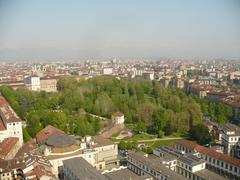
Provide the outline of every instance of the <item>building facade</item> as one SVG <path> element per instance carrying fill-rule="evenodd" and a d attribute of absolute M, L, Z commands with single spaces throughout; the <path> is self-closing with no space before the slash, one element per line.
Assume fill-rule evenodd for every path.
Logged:
<path fill-rule="evenodd" d="M 3 96 L 0 96 L 0 142 L 2 142 L 5 138 L 14 137 L 18 138 L 19 140 L 20 146 L 24 145 L 23 144 L 22 124 L 22 122 L 21 120 L 14 111 L 8 103 Z"/>

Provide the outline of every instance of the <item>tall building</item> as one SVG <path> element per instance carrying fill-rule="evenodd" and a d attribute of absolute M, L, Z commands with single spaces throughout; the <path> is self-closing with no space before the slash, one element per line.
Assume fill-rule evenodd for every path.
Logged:
<path fill-rule="evenodd" d="M 32 91 L 40 91 L 40 77 L 36 76 L 31 76 L 24 79 L 24 84 L 26 85 L 27 89 L 28 89 Z"/>
<path fill-rule="evenodd" d="M 35 91 L 40 91 L 53 92 L 57 92 L 57 80 L 54 78 L 47 77 L 41 78 L 37 76 L 32 76 L 28 77 L 24 79 L 24 83 L 28 90 Z"/>
<path fill-rule="evenodd" d="M 225 177 L 227 177 L 231 179 L 239 179 L 240 177 L 240 159 L 234 158 L 225 154 L 220 153 L 213 150 L 197 144 L 193 143 L 190 141 L 184 140 L 180 140 L 182 141 L 177 141 L 175 144 L 175 148 L 179 151 L 177 152 L 186 153 L 191 153 L 195 154 L 199 157 L 200 157 L 206 161 L 206 168 L 210 170 L 216 172 L 221 175 Z"/>
<path fill-rule="evenodd" d="M 40 89 L 41 91 L 50 92 L 57 92 L 57 80 L 54 78 L 47 77 L 45 78 L 40 78 Z"/>
<path fill-rule="evenodd" d="M 228 154 L 229 155 L 234 156 L 236 154 L 235 151 L 238 147 L 239 146 L 237 146 L 240 141 L 240 128 L 238 126 L 229 123 L 229 124 L 224 125 L 222 129 L 222 133 L 221 137 L 222 143 L 223 144 L 225 148 L 224 149 L 224 153 Z"/>
<path fill-rule="evenodd" d="M 14 111 L 8 103 L 3 96 L 0 96 L 0 141 L 1 143 L 4 139 L 12 137 L 18 138 L 20 145 L 21 146 L 23 145 L 23 141 L 22 126 L 22 122 L 21 120 Z"/>

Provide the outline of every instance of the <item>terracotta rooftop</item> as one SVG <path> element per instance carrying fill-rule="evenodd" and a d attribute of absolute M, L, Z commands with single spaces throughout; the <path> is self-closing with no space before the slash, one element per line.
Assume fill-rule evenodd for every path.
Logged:
<path fill-rule="evenodd" d="M 20 119 L 14 111 L 6 100 L 3 96 L 0 96 L 0 115 L 1 119 L 5 122 L 3 123 L 8 123 L 21 121 Z"/>
<path fill-rule="evenodd" d="M 19 158 L 24 156 L 24 154 L 34 150 L 38 147 L 36 141 L 36 139 L 32 139 L 30 140 L 21 147 L 15 156 L 15 158 Z"/>
<path fill-rule="evenodd" d="M 205 147 L 197 144 L 192 143 L 191 141 L 185 140 L 181 140 L 174 143 L 179 144 L 185 147 L 196 150 L 198 152 L 203 154 L 207 154 L 207 155 L 228 163 L 238 167 L 240 164 L 240 159 L 234 158 L 230 156 L 217 152 L 216 151 Z"/>
<path fill-rule="evenodd" d="M 10 138 L 5 138 L 0 144 L 0 156 L 1 156 L 5 157 L 12 149 L 19 140 L 18 138 L 14 137 L 8 137 Z"/>
<path fill-rule="evenodd" d="M 96 142 L 98 144 L 94 145 L 92 146 L 94 147 L 98 147 L 110 145 L 115 144 L 113 142 L 108 139 L 107 139 L 100 135 L 96 135 L 98 136 L 94 136 L 93 138 Z"/>
<path fill-rule="evenodd" d="M 223 100 L 223 103 L 230 106 L 234 108 L 240 108 L 240 103 L 235 101 L 231 99 L 227 99 L 227 98 Z"/>
<path fill-rule="evenodd" d="M 37 142 L 41 144 L 46 142 L 48 138 L 49 138 L 53 135 L 56 134 L 60 134 L 58 133 L 62 134 L 66 134 L 64 132 L 59 129 L 56 128 L 50 125 L 49 125 L 43 129 L 38 133 L 37 134 L 36 136 Z"/>
<path fill-rule="evenodd" d="M 19 168 L 23 170 L 25 169 L 27 170 L 27 174 L 29 174 L 33 173 L 34 169 L 37 169 L 37 166 L 43 166 L 46 170 L 51 168 L 52 166 L 49 161 L 46 157 L 39 154 L 33 153 L 25 153 L 24 156 L 12 159 L 13 160 L 4 160 L 0 159 L 0 169 L 2 169 L 2 172 L 8 172 L 14 169 L 18 169 Z M 33 170 L 29 169 L 30 166 L 33 166 Z"/>
<path fill-rule="evenodd" d="M 124 114 L 121 112 L 116 112 L 112 115 L 119 117 L 123 116 Z"/>
<path fill-rule="evenodd" d="M 1 118 L 0 116 L 0 131 L 6 130 L 5 124 L 4 123 L 2 119 Z"/>
<path fill-rule="evenodd" d="M 191 89 L 198 90 L 212 90 L 213 88 L 213 87 L 209 85 L 199 84 L 191 84 Z"/>

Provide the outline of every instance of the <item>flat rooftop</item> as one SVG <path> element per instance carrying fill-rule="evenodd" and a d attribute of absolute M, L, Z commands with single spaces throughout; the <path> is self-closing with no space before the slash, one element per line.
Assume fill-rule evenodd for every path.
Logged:
<path fill-rule="evenodd" d="M 99 172 L 85 160 L 83 158 L 79 157 L 80 158 L 74 158 L 66 160 L 63 161 L 63 166 L 68 168 L 77 178 L 82 179 L 84 177 L 85 180 L 109 180 L 106 177 Z"/>
<path fill-rule="evenodd" d="M 152 169 L 156 171 L 165 176 L 166 176 L 170 179 L 176 179 L 181 180 L 186 179 L 185 177 L 178 174 L 170 169 L 166 167 L 164 166 L 166 165 L 161 164 L 161 162 L 158 156 L 154 155 L 148 155 L 148 157 L 145 156 L 145 153 L 141 152 L 130 152 L 129 154 L 129 158 L 130 157 L 138 161 L 139 161 L 147 166 Z"/>
<path fill-rule="evenodd" d="M 148 175 L 142 176 L 140 176 L 136 174 L 130 170 L 126 168 L 126 169 L 119 170 L 104 174 L 109 180 L 143 180 L 147 178 L 151 178 L 152 177 Z"/>

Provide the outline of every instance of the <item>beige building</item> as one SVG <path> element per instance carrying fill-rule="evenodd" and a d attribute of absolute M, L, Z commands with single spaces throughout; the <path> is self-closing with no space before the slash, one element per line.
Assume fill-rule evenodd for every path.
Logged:
<path fill-rule="evenodd" d="M 118 145 L 113 143 L 109 140 L 104 138 L 101 136 L 96 136 L 93 138 L 96 144 L 95 143 L 92 147 L 96 152 L 96 169 L 100 170 L 102 169 L 106 169 L 106 166 L 110 164 L 118 164 L 117 156 L 118 154 Z"/>
<path fill-rule="evenodd" d="M 40 89 L 41 91 L 52 92 L 57 92 L 57 80 L 54 78 L 50 78 L 46 77 L 48 78 L 40 78 Z"/>
<path fill-rule="evenodd" d="M 124 114 L 120 112 L 117 112 L 113 114 L 112 117 L 112 121 L 115 125 L 120 124 L 124 124 L 125 119 L 124 118 Z"/>
<path fill-rule="evenodd" d="M 32 91 L 40 91 L 53 92 L 57 92 L 57 80 L 55 78 L 47 77 L 41 78 L 37 76 L 31 76 L 29 77 L 28 77 L 24 79 L 24 83 L 27 88 L 28 89 Z"/>
<path fill-rule="evenodd" d="M 42 130 L 36 135 L 37 143 L 42 147 L 42 151 L 46 157 L 50 162 L 52 166 L 52 171 L 55 176 L 59 175 L 62 176 L 63 161 L 73 158 L 78 158 L 80 157 L 86 160 L 92 166 L 99 170 L 105 170 L 108 166 L 118 164 L 118 160 L 117 158 L 118 152 L 118 148 L 117 144 L 112 143 L 110 140 L 106 139 L 101 136 L 93 136 L 95 137 L 87 136 L 84 138 L 75 138 L 74 136 L 70 136 L 66 134 L 62 131 L 52 126 L 48 126 Z"/>

